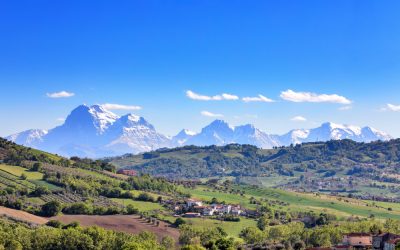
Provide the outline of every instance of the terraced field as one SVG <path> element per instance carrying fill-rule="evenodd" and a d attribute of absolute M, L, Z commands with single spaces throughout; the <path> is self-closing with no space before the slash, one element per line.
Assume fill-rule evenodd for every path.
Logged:
<path fill-rule="evenodd" d="M 0 170 L 0 183 L 5 186 L 15 187 L 15 188 L 32 190 L 33 189 L 35 188 L 35 185 L 29 181 L 20 179 L 21 178 L 17 176 L 5 171 L 1 169 Z"/>
<path fill-rule="evenodd" d="M 28 169 L 17 166 L 15 166 L 0 164 L 0 169 L 11 174 L 19 177 L 20 176 L 23 174 L 25 174 L 26 175 L 28 180 L 40 180 L 43 178 L 43 174 L 39 172 L 29 171 Z"/>
<path fill-rule="evenodd" d="M 28 169 L 17 166 L 6 165 L 4 164 L 0 164 L 0 183 L 4 186 L 10 186 L 20 188 L 25 188 L 29 190 L 33 190 L 37 186 L 44 186 L 48 188 L 52 191 L 62 189 L 47 182 L 42 180 L 43 176 L 43 173 L 33 171 L 29 171 Z M 22 173 L 27 177 L 26 180 L 21 179 Z"/>

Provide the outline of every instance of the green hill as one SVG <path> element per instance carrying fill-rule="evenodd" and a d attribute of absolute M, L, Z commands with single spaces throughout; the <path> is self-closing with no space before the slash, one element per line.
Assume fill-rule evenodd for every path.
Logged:
<path fill-rule="evenodd" d="M 235 178 L 240 182 L 276 187 L 281 186 L 296 190 L 307 191 L 319 191 L 353 193 L 357 195 L 381 196 L 383 194 L 394 199 L 399 191 L 400 157 L 400 139 L 384 142 L 359 143 L 349 140 L 331 141 L 323 143 L 307 143 L 294 146 L 269 149 L 260 149 L 253 146 L 233 144 L 219 147 L 215 146 L 202 147 L 188 146 L 172 149 L 162 149 L 148 153 L 136 155 L 126 155 L 109 159 L 111 163 L 121 168 L 127 168 L 137 170 L 138 172 L 178 179 L 183 178 L 193 179 L 204 178 L 226 177 Z"/>

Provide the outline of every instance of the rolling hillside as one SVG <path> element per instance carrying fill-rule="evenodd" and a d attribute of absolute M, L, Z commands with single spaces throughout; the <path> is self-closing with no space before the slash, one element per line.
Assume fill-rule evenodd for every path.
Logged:
<path fill-rule="evenodd" d="M 287 147 L 277 147 L 273 149 L 260 149 L 253 146 L 233 144 L 219 147 L 215 146 L 200 147 L 188 146 L 172 149 L 164 149 L 137 155 L 127 155 L 108 159 L 111 163 L 119 167 L 133 169 L 143 173 L 177 179 L 182 178 L 194 179 L 203 178 L 231 177 L 240 182 L 276 187 L 282 187 L 293 190 L 304 191 L 321 191 L 351 193 L 361 196 L 385 196 L 397 199 L 400 189 L 398 176 L 400 172 L 400 140 L 393 140 L 386 142 L 359 143 L 349 140 L 334 141 L 315 143 L 308 143 Z"/>

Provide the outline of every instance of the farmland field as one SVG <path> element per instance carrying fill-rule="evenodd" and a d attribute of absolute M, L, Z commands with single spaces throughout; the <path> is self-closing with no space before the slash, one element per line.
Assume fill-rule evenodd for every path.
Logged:
<path fill-rule="evenodd" d="M 12 174 L 8 172 L 4 171 L 0 169 L 0 183 L 5 186 L 7 186 L 19 188 L 34 189 L 35 187 L 35 185 L 29 181 L 20 179 L 19 177 Z"/>
<path fill-rule="evenodd" d="M 252 219 L 248 219 L 243 217 L 242 216 L 240 222 L 235 222 L 219 221 L 214 219 L 200 218 L 185 218 L 185 219 L 188 223 L 189 224 L 196 228 L 206 229 L 209 228 L 220 227 L 230 236 L 234 237 L 238 237 L 240 232 L 243 228 L 250 227 L 255 227 L 256 225 L 256 221 Z"/>
<path fill-rule="evenodd" d="M 312 194 L 305 194 L 297 193 L 275 189 L 253 189 L 245 188 L 246 194 L 280 200 L 289 203 L 292 210 L 297 211 L 312 210 L 315 208 L 328 209 L 336 212 L 338 216 L 345 214 L 348 216 L 352 215 L 366 217 L 373 215 L 377 218 L 384 219 L 391 218 L 396 219 L 400 219 L 400 213 L 395 211 L 389 211 L 385 209 L 381 209 L 374 207 L 367 206 L 364 202 L 358 204 L 334 199 L 337 197 L 329 197 L 321 195 L 317 196 Z"/>
<path fill-rule="evenodd" d="M 164 207 L 163 207 L 158 203 L 149 202 L 137 201 L 130 199 L 125 199 L 115 198 L 110 200 L 126 206 L 130 204 L 131 204 L 140 211 L 143 212 L 155 210 L 165 210 Z"/>
<path fill-rule="evenodd" d="M 21 167 L 17 166 L 12 166 L 8 165 L 0 164 L 0 170 L 2 170 L 18 177 L 22 175 L 20 174 L 24 174 L 26 175 L 28 180 L 40 180 L 43 178 L 43 174 L 39 172 L 33 172 Z"/>
<path fill-rule="evenodd" d="M 153 232 L 157 236 L 160 241 L 163 236 L 169 236 L 175 239 L 176 243 L 179 237 L 179 233 L 178 229 L 170 227 L 170 225 L 161 221 L 159 226 L 152 225 L 141 219 L 137 216 L 133 215 L 106 215 L 102 216 L 90 215 L 62 215 L 60 216 L 50 218 L 53 219 L 58 220 L 64 223 L 69 223 L 77 221 L 83 226 L 91 226 L 96 225 L 108 229 L 112 230 L 119 231 L 136 234 L 145 231 Z"/>
<path fill-rule="evenodd" d="M 22 221 L 23 221 L 36 224 L 45 224 L 48 220 L 48 219 L 30 214 L 26 212 L 18 210 L 8 208 L 0 206 L 0 215 L 6 216 L 12 218 Z"/>
<path fill-rule="evenodd" d="M 348 199 L 322 195 L 298 193 L 278 189 L 260 188 L 256 188 L 248 186 L 240 186 L 234 187 L 245 192 L 245 195 L 241 196 L 236 194 L 231 194 L 218 191 L 213 191 L 209 188 L 205 186 L 200 186 L 194 189 L 185 189 L 185 191 L 190 193 L 194 197 L 205 201 L 209 201 L 213 198 L 231 204 L 239 204 L 249 209 L 253 209 L 257 206 L 248 202 L 252 196 L 256 199 L 268 199 L 287 203 L 290 205 L 281 207 L 280 209 L 294 211 L 301 211 L 328 212 L 336 215 L 340 218 L 344 218 L 350 216 L 368 217 L 372 215 L 379 219 L 388 219 L 386 218 L 400 219 L 400 207 L 397 203 L 379 202 L 375 202 L 375 207 L 371 202 L 367 201 Z M 391 207 L 392 211 L 387 210 Z"/>
<path fill-rule="evenodd" d="M 17 166 L 15 166 L 0 164 L 0 183 L 5 186 L 12 185 L 29 189 L 33 189 L 37 186 L 43 186 L 47 188 L 52 191 L 56 191 L 61 190 L 61 188 L 42 180 L 44 174 L 39 172 L 29 171 L 28 169 Z M 22 174 L 26 175 L 27 179 L 25 180 L 19 179 Z"/>

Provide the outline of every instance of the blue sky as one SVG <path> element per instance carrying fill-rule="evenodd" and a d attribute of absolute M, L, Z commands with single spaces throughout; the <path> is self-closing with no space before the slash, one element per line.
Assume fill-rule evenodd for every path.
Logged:
<path fill-rule="evenodd" d="M 325 121 L 359 125 L 369 125 L 400 137 L 400 54 L 400 1 L 339 1 L 232 1 L 147 1 L 1 1 L 0 6 L 0 86 L 2 96 L 0 100 L 0 135 L 3 136 L 29 128 L 50 128 L 62 123 L 59 118 L 65 118 L 72 109 L 81 103 L 94 104 L 108 103 L 142 107 L 142 110 L 112 110 L 120 114 L 130 112 L 144 116 L 161 132 L 172 135 L 185 128 L 197 131 L 218 116 L 234 125 L 251 123 L 270 133 L 284 133 L 290 129 L 314 127 Z M 62 98 L 51 98 L 47 94 L 65 91 L 75 95 Z M 259 94 L 274 102 L 255 99 L 251 102 L 242 101 L 244 97 L 257 97 Z M 237 97 L 224 99 L 223 92 Z M 189 90 L 195 95 L 189 98 L 187 94 Z"/>

